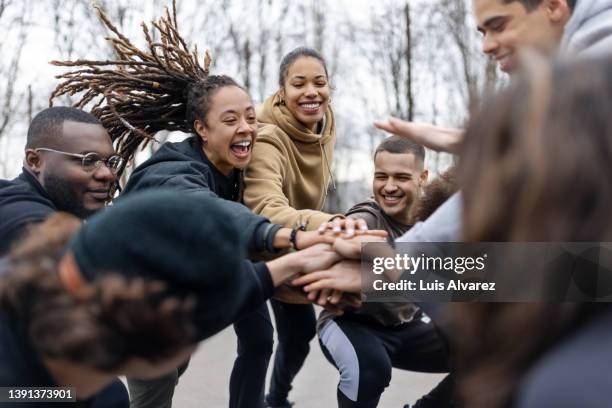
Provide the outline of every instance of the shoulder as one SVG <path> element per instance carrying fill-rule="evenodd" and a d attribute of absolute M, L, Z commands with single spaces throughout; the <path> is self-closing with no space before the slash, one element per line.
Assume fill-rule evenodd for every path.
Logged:
<path fill-rule="evenodd" d="M 154 187 L 179 183 L 183 179 L 188 184 L 201 184 L 206 187 L 210 182 L 212 178 L 212 172 L 208 163 L 198 157 L 195 153 L 191 155 L 180 152 L 173 152 L 166 148 L 164 152 L 154 154 L 151 158 L 136 168 L 129 178 L 123 193 Z"/>
<path fill-rule="evenodd" d="M 274 124 L 260 123 L 258 129 L 258 133 L 256 143 L 265 143 L 274 145 L 278 146 L 285 145 L 290 142 L 291 142 L 291 138 L 278 126 Z"/>
<path fill-rule="evenodd" d="M 57 210 L 52 201 L 41 193 L 21 177 L 11 181 L 3 180 L 0 185 L 0 229 L 9 228 L 15 228 L 20 225 L 25 223 L 43 220 L 49 215 Z"/>
<path fill-rule="evenodd" d="M 605 316 L 599 318 L 568 338 L 545 355 L 529 372 L 519 389 L 516 398 L 518 408 L 526 408 L 548 406 L 559 408 L 571 408 L 580 406 L 586 408 L 604 408 L 609 406 L 612 378 L 609 374 L 609 357 L 612 353 L 612 344 L 609 340 L 612 335 L 612 313 L 608 312 Z"/>
<path fill-rule="evenodd" d="M 352 207 L 345 213 L 347 217 L 355 219 L 360 218 L 365 220 L 367 224 L 369 229 L 376 229 L 380 228 L 380 222 L 382 218 L 382 210 L 375 201 L 369 199 L 357 204 Z"/>

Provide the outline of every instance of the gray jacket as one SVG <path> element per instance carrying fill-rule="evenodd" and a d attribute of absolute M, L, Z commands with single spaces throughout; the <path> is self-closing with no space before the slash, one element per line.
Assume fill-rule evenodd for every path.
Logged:
<path fill-rule="evenodd" d="M 571 18 L 566 26 L 560 49 L 561 54 L 568 56 L 577 55 L 588 57 L 596 57 L 608 54 L 612 54 L 612 0 L 578 0 Z"/>

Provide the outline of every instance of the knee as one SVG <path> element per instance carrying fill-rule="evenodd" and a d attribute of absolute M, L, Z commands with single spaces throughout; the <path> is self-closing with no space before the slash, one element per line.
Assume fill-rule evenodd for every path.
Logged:
<path fill-rule="evenodd" d="M 366 364 L 360 364 L 358 395 L 358 401 L 369 401 L 377 399 L 384 391 L 390 382 L 392 369 L 391 365 L 381 361 L 377 362 L 370 362 Z"/>

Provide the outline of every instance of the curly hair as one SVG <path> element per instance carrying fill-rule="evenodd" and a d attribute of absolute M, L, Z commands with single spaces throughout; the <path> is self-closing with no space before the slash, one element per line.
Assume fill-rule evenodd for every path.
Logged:
<path fill-rule="evenodd" d="M 167 295 L 164 282 L 145 280 L 141 278 L 127 279 L 117 274 L 109 274 L 85 286 L 75 293 L 69 293 L 63 286 L 58 276 L 57 267 L 68 241 L 80 224 L 74 216 L 60 213 L 52 216 L 45 222 L 31 229 L 31 233 L 9 254 L 9 272 L 0 281 L 0 307 L 22 324 L 34 348 L 44 357 L 63 359 L 103 371 L 116 370 L 130 358 L 137 357 L 156 362 L 172 356 L 196 342 L 192 320 L 193 300 L 189 298 L 183 299 Z"/>

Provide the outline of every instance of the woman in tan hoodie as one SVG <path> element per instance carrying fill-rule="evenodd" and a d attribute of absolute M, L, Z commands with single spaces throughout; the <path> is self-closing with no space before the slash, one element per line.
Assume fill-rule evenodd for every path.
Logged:
<path fill-rule="evenodd" d="M 254 147 L 251 162 L 245 173 L 244 203 L 254 211 L 268 218 L 273 222 L 291 228 L 301 227 L 307 230 L 315 230 L 338 215 L 321 212 L 329 185 L 333 183 L 331 164 L 336 135 L 334 114 L 330 106 L 331 94 L 326 64 L 320 53 L 313 49 L 300 47 L 292 51 L 283 58 L 280 66 L 279 89 L 266 100 L 261 110 L 257 112 L 259 126 L 257 142 Z M 309 351 L 309 343 L 315 334 L 315 315 L 313 306 L 309 304 L 288 304 L 272 299 L 272 304 L 276 319 L 279 343 L 277 348 L 269 393 L 266 397 L 268 407 L 290 407 L 287 397 L 294 377 L 301 367 Z"/>

